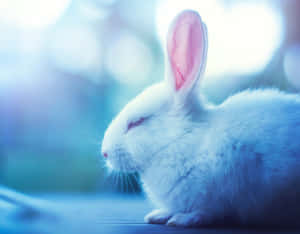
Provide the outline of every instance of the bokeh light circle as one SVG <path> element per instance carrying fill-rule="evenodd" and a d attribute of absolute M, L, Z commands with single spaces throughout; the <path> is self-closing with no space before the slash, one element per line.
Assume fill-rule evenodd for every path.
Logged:
<path fill-rule="evenodd" d="M 148 46 L 140 39 L 129 32 L 125 31 L 121 32 L 117 39 L 112 43 L 108 49 L 108 52 L 106 60 L 106 65 L 107 69 L 114 79 L 122 83 L 132 84 L 136 85 L 140 85 L 144 84 L 150 80 L 149 76 L 153 68 L 154 62 L 152 53 Z"/>
<path fill-rule="evenodd" d="M 49 41 L 49 51 L 50 57 L 56 66 L 71 73 L 78 74 L 83 74 L 88 75 L 92 74 L 97 75 L 101 72 L 103 59 L 102 58 L 102 47 L 96 32 L 94 31 L 86 25 L 78 25 L 61 27 L 54 31 Z"/>
<path fill-rule="evenodd" d="M 0 0 L 0 22 L 2 22 L 13 25 L 20 28 L 27 29 L 40 29 L 55 23 L 63 14 L 70 4 L 72 0 Z"/>

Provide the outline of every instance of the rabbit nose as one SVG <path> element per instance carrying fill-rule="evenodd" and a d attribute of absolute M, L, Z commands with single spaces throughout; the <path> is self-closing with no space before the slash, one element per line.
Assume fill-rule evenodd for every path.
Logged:
<path fill-rule="evenodd" d="M 109 155 L 105 152 L 104 151 L 103 155 L 106 159 L 108 156 Z"/>

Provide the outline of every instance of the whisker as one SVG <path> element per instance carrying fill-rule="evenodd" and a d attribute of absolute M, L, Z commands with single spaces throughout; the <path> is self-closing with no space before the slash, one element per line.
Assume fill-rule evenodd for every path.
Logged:
<path fill-rule="evenodd" d="M 114 175 L 114 189 L 115 191 L 118 190 L 118 172 L 115 172 Z"/>
<path fill-rule="evenodd" d="M 135 193 L 135 191 L 136 191 L 131 178 L 130 176 L 132 175 L 128 175 L 128 180 L 131 190 L 131 192 Z"/>
<path fill-rule="evenodd" d="M 123 172 L 122 172 L 124 169 L 123 161 L 123 157 L 121 157 L 119 156 L 120 171 L 119 173 L 120 177 L 120 192 L 123 192 L 124 188 L 123 190 L 123 183 L 124 185 L 123 178 Z"/>
<path fill-rule="evenodd" d="M 125 186 L 126 189 L 125 190 L 126 193 L 129 193 L 130 191 L 129 187 L 128 174 L 126 174 L 128 173 L 124 174 Z"/>
<path fill-rule="evenodd" d="M 121 173 L 122 172 L 118 171 L 118 192 L 122 192 L 122 184 Z"/>
<path fill-rule="evenodd" d="M 114 190 L 118 190 L 118 172 L 115 172 L 114 177 Z"/>

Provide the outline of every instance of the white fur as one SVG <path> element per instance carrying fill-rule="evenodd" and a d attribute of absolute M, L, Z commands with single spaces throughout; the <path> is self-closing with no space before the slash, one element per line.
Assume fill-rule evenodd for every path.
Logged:
<path fill-rule="evenodd" d="M 229 98 L 222 104 L 218 106 L 213 106 L 206 103 L 194 91 L 180 104 L 176 98 L 168 82 L 163 82 L 147 89 L 135 99 L 129 103 L 111 124 L 105 134 L 102 146 L 102 151 L 108 153 L 108 160 L 114 168 L 125 171 L 135 171 L 139 172 L 146 191 L 150 198 L 160 210 L 156 210 L 148 215 L 145 220 L 150 223 L 165 223 L 172 226 L 182 226 L 205 225 L 217 222 L 223 223 L 229 221 L 234 221 L 240 224 L 263 225 L 296 225 L 300 217 L 300 142 L 300 99 L 298 95 L 287 94 L 274 90 L 264 90 L 244 91 Z M 127 126 L 130 121 L 135 121 L 141 117 L 147 117 L 144 123 L 127 132 Z"/>

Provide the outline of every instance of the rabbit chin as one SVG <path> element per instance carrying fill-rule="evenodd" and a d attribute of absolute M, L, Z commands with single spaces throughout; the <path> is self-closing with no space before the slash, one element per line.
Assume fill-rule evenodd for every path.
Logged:
<path fill-rule="evenodd" d="M 121 153 L 123 154 L 118 154 L 111 157 L 106 161 L 106 166 L 110 169 L 116 171 L 131 173 L 139 171 L 138 170 L 138 166 L 129 158 L 131 158 L 129 154 L 130 153 Z"/>

